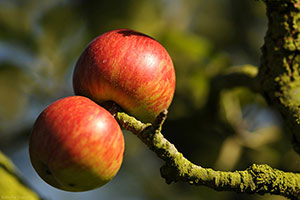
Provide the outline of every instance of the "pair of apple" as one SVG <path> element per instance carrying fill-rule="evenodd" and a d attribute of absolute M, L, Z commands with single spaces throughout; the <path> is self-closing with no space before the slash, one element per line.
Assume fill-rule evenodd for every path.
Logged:
<path fill-rule="evenodd" d="M 138 32 L 126 29 L 118 29 L 100 35 L 89 44 L 83 52 L 76 64 L 73 76 L 73 88 L 76 95 L 58 100 L 46 108 L 39 116 L 34 125 L 30 139 L 29 148 L 31 163 L 41 178 L 54 187 L 68 191 L 86 191 L 102 186 L 114 177 L 120 168 L 123 159 L 124 147 L 124 139 L 120 126 L 111 114 L 100 105 L 111 105 L 106 102 L 114 102 L 128 113 L 145 122 L 152 122 L 161 111 L 168 108 L 173 98 L 175 87 L 175 74 L 172 61 L 164 47 L 151 37 Z"/>

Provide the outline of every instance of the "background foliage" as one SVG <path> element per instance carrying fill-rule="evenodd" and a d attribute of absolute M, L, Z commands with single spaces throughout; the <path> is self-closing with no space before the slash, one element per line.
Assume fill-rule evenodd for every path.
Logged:
<path fill-rule="evenodd" d="M 169 111 L 169 116 L 162 133 L 190 160 L 202 166 L 222 170 L 244 169 L 253 163 L 263 163 L 287 171 L 300 171 L 300 157 L 292 150 L 289 134 L 285 131 L 280 119 L 276 113 L 268 108 L 262 97 L 244 88 L 221 91 L 220 98 L 211 90 L 213 81 L 228 68 L 246 64 L 259 65 L 262 44 L 266 28 L 265 8 L 262 2 L 250 0 L 241 1 L 237 0 L 113 0 L 109 1 L 97 0 L 0 0 L 0 149 L 10 156 L 24 175 L 24 179 L 47 198 L 52 199 L 173 199 L 218 199 L 222 200 L 237 199 L 278 200 L 284 197 L 265 195 L 266 196 L 238 194 L 231 192 L 219 192 L 203 187 L 194 187 L 180 183 L 167 185 L 159 175 L 160 160 L 129 132 L 124 132 L 126 140 L 126 149 L 123 166 L 115 179 L 104 187 L 91 192 L 77 193 L 62 192 L 43 183 L 33 170 L 28 159 L 27 144 L 32 124 L 43 108 L 58 98 L 72 95 L 71 77 L 74 65 L 81 52 L 90 41 L 98 35 L 106 31 L 119 28 L 131 28 L 152 36 L 165 46 L 174 61 L 177 79 L 176 93 Z"/>

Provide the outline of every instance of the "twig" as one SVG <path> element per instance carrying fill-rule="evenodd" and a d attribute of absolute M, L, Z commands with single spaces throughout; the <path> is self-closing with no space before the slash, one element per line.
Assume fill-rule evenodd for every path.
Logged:
<path fill-rule="evenodd" d="M 204 185 L 219 191 L 233 191 L 241 193 L 253 193 L 264 194 L 266 193 L 280 195 L 292 199 L 300 199 L 300 174 L 298 173 L 284 172 L 277 169 L 274 169 L 267 165 L 253 165 L 243 171 L 225 172 L 202 167 L 194 164 L 187 159 L 177 150 L 175 146 L 168 141 L 161 133 L 161 125 L 157 126 L 158 125 L 145 124 L 122 112 L 116 113 L 116 118 L 122 128 L 130 131 L 134 134 L 163 160 L 166 162 L 161 169 L 161 175 L 166 181 L 168 183 L 180 181 L 187 182 L 192 185 Z M 164 111 L 158 118 L 163 116 L 163 120 L 157 119 L 157 121 L 164 121 L 166 116 Z M 152 127 L 159 127 L 156 130 Z"/>

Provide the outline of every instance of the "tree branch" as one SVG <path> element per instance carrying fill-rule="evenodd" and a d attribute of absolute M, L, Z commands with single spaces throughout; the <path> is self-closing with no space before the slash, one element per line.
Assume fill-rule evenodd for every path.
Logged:
<path fill-rule="evenodd" d="M 300 0 L 287 0 L 283 1 L 273 0 L 264 0 L 267 8 L 268 28 L 265 38 L 265 43 L 262 49 L 263 54 L 261 58 L 261 64 L 258 75 L 263 94 L 270 105 L 274 106 L 281 113 L 286 124 L 293 134 L 293 143 L 295 151 L 300 155 L 300 74 L 300 70 L 299 66 L 300 58 L 300 26 L 299 22 L 300 16 Z"/>
<path fill-rule="evenodd" d="M 258 92 L 260 90 L 259 87 L 256 77 L 258 73 L 258 68 L 259 67 L 247 64 L 245 65 L 227 68 L 224 72 L 217 76 L 213 78 L 211 87 L 215 87 L 218 90 L 228 89 L 239 86 L 242 87 L 246 87 L 248 88 L 254 92 Z"/>
<path fill-rule="evenodd" d="M 230 89 L 238 87 L 245 87 L 256 93 L 260 92 L 260 88 L 259 83 L 257 79 L 258 69 L 258 67 L 251 65 L 242 65 L 244 66 L 232 67 L 228 68 L 222 73 L 212 78 L 210 85 L 210 90 L 206 106 L 203 106 L 209 110 L 209 113 L 218 113 L 217 111 L 219 108 L 219 104 L 221 92 L 225 89 Z"/>
<path fill-rule="evenodd" d="M 221 191 L 234 191 L 236 192 L 265 194 L 265 193 L 281 195 L 291 199 L 300 199 L 300 174 L 296 173 L 284 172 L 277 169 L 274 169 L 267 165 L 253 165 L 243 171 L 226 172 L 218 171 L 208 168 L 204 168 L 194 164 L 187 159 L 162 135 L 161 131 L 162 123 L 166 117 L 166 111 L 164 111 L 158 116 L 156 121 L 160 122 L 155 125 L 145 124 L 122 112 L 117 112 L 116 118 L 122 128 L 130 131 L 134 134 L 163 160 L 166 162 L 161 169 L 161 175 L 166 181 L 168 183 L 180 181 L 187 182 L 192 185 L 203 185 Z"/>
<path fill-rule="evenodd" d="M 0 192 L 0 199 L 24 199 L 37 200 L 42 198 L 26 184 L 23 180 L 18 173 L 18 172 L 11 161 L 0 151 L 0 183 L 1 187 Z"/>

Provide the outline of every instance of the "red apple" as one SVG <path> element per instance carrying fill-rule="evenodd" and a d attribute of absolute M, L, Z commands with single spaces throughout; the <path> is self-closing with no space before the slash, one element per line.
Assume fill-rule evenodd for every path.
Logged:
<path fill-rule="evenodd" d="M 114 118 L 110 113 L 88 98 L 79 96 L 73 96 L 58 100 L 45 109 L 40 115 L 35 123 L 30 137 L 29 150 L 31 162 L 34 168 L 42 179 L 51 185 L 57 188 L 68 191 L 85 191 L 97 188 L 103 185 L 112 179 L 118 171 L 122 162 L 124 150 L 124 139 L 120 127 Z"/>
<path fill-rule="evenodd" d="M 151 37 L 135 31 L 126 29 L 120 29 L 104 33 L 93 40 L 85 49 L 76 64 L 73 76 L 73 86 L 75 94 L 88 97 L 101 105 L 108 101 L 113 101 L 123 108 L 128 113 L 145 122 L 152 122 L 161 111 L 168 108 L 171 103 L 174 94 L 175 86 L 175 73 L 173 64 L 169 55 L 163 46 Z"/>

